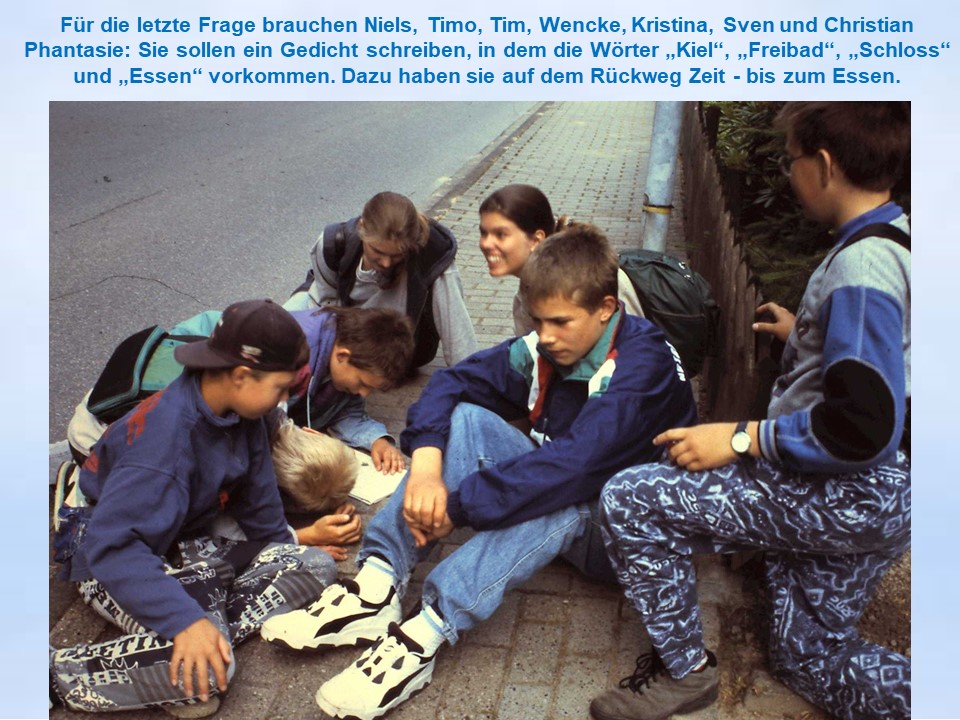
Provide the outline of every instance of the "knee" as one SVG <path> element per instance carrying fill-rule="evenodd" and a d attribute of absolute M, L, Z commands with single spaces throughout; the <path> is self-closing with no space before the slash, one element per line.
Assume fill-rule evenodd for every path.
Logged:
<path fill-rule="evenodd" d="M 484 414 L 490 414 L 490 411 L 477 405 L 470 403 L 461 402 L 455 407 L 451 417 L 451 428 L 455 428 L 472 425 L 478 421 Z"/>
<path fill-rule="evenodd" d="M 649 502 L 650 485 L 644 482 L 645 466 L 635 466 L 621 471 L 610 478 L 604 486 L 601 492 L 599 506 L 601 521 L 605 523 L 626 511 L 634 515 L 638 510 L 653 509 L 657 504 Z"/>

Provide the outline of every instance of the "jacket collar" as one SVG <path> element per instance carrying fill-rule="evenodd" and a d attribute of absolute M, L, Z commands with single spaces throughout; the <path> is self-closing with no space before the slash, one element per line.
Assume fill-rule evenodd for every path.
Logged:
<path fill-rule="evenodd" d="M 570 367 L 558 366 L 548 353 L 537 343 L 537 350 L 541 359 L 549 363 L 560 378 L 564 380 L 581 381 L 586 382 L 596 375 L 605 361 L 616 352 L 614 345 L 623 315 L 623 303 L 618 300 L 618 308 L 611 317 L 602 335 L 588 353 Z"/>

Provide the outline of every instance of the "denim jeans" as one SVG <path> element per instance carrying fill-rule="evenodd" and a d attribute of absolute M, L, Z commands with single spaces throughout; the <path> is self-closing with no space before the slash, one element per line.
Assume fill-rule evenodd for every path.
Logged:
<path fill-rule="evenodd" d="M 477 625 L 495 612 L 507 591 L 521 584 L 558 556 L 563 556 L 588 575 L 613 582 L 615 578 L 603 547 L 594 503 L 579 504 L 506 528 L 478 531 L 434 568 L 424 582 L 422 603 L 438 610 L 444 621 L 442 632 L 451 645 L 456 642 L 460 633 Z M 443 457 L 443 480 L 450 491 L 456 490 L 464 478 L 479 469 L 537 449 L 533 441 L 494 413 L 475 405 L 464 403 L 457 406 L 451 418 L 451 430 Z M 404 594 L 412 569 L 429 554 L 430 547 L 417 548 L 402 515 L 406 477 L 388 503 L 370 522 L 358 557 L 360 561 L 372 554 L 382 556 L 393 568 L 399 593 Z"/>

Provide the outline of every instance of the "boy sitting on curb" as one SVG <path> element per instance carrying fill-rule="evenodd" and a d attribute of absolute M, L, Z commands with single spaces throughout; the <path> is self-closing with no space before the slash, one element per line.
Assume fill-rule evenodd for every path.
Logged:
<path fill-rule="evenodd" d="M 174 354 L 189 370 L 109 427 L 81 469 L 79 488 L 86 500 L 84 507 L 63 510 L 55 545 L 65 579 L 77 582 L 84 602 L 129 634 L 114 640 L 51 652 L 51 695 L 72 709 L 96 712 L 163 706 L 178 715 L 184 705 L 210 702 L 203 710 L 213 713 L 235 670 L 232 647 L 258 630 L 265 617 L 301 606 L 335 578 L 335 565 L 330 556 L 314 548 L 296 545 L 284 519 L 263 417 L 283 401 L 309 356 L 305 337 L 290 313 L 268 300 L 251 300 L 229 306 L 208 340 L 178 346 Z M 209 524 L 221 511 L 234 517 L 248 539 L 240 543 L 206 535 Z"/>
<path fill-rule="evenodd" d="M 891 189 L 905 170 L 910 148 L 910 104 L 895 102 L 786 103 L 778 119 L 786 129 L 786 152 L 781 164 L 807 217 L 833 227 L 832 249 L 811 276 L 796 316 L 773 303 L 758 307 L 758 314 L 770 313 L 774 320 L 753 325 L 787 342 L 766 419 L 675 428 L 656 436 L 654 444 L 668 447 L 672 463 L 633 467 L 613 477 L 602 493 L 603 536 L 626 596 L 640 613 L 655 651 L 638 659 L 635 673 L 592 701 L 590 714 L 598 720 L 657 720 L 707 706 L 718 697 L 717 659 L 705 647 L 696 594 L 693 554 L 765 549 L 766 575 L 771 597 L 769 654 L 772 671 L 790 688 L 839 719 L 910 717 L 910 659 L 861 639 L 855 626 L 884 571 L 910 544 L 909 400 L 910 396 L 910 258 L 907 216 L 891 199 Z"/>
<path fill-rule="evenodd" d="M 328 715 L 369 720 L 385 713 L 430 682 L 438 648 L 495 613 L 505 594 L 560 555 L 591 576 L 612 579 L 594 517 L 598 493 L 611 474 L 634 463 L 652 460 L 661 453 L 650 441 L 671 424 L 696 422 L 692 391 L 661 331 L 644 319 L 625 315 L 617 301 L 617 258 L 598 229 L 582 225 L 545 239 L 524 266 L 520 283 L 538 331 L 473 355 L 456 366 L 436 372 L 408 414 L 408 426 L 400 439 L 413 460 L 406 481 L 370 523 L 357 562 L 363 564 L 355 580 L 343 580 L 304 611 L 267 623 L 260 634 L 269 641 L 296 649 L 377 641 L 360 659 L 320 688 L 316 701 Z M 400 596 L 405 592 L 412 572 L 436 541 L 461 525 L 477 531 L 466 543 L 438 564 L 426 578 L 420 612 L 400 625 Z M 507 422 L 527 416 L 533 428 L 529 437 Z"/>

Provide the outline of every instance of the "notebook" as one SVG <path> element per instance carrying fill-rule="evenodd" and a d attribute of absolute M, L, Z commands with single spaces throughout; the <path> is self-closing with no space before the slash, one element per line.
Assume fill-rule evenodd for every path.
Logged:
<path fill-rule="evenodd" d="M 404 477 L 404 473 L 384 474 L 376 469 L 369 454 L 353 448 L 360 465 L 356 483 L 350 494 L 351 497 L 367 504 L 374 504 L 391 495 Z"/>

